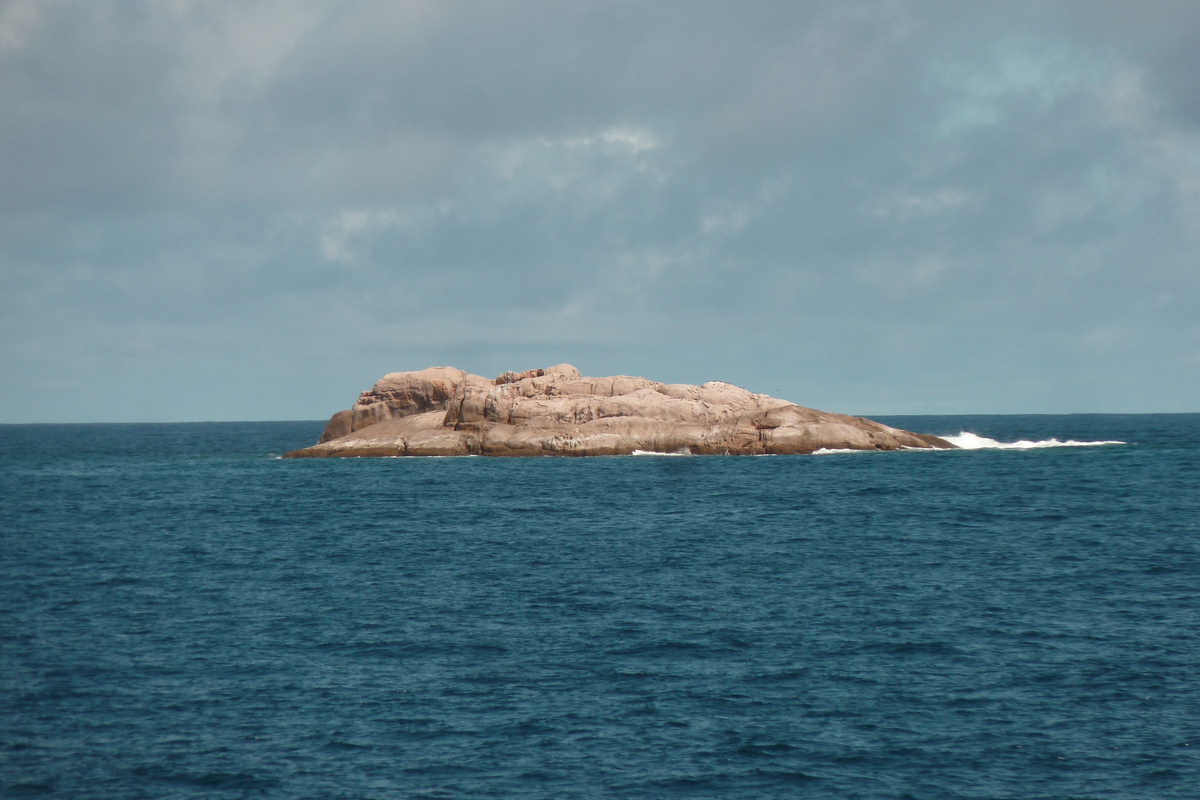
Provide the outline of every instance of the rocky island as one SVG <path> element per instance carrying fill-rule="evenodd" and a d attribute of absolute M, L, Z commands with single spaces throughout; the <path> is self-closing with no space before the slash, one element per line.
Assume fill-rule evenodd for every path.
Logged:
<path fill-rule="evenodd" d="M 805 454 L 824 449 L 875 450 L 955 447 L 941 438 L 896 429 L 868 419 L 818 411 L 715 380 L 701 385 L 663 384 L 635 376 L 585 377 L 572 365 L 562 364 L 548 368 L 506 373 L 493 380 L 446 366 L 388 374 L 360 396 L 352 408 L 333 415 L 316 445 L 287 453 L 284 457 L 454 456 L 623 455 L 637 452 L 746 455 L 757 454 Z"/>

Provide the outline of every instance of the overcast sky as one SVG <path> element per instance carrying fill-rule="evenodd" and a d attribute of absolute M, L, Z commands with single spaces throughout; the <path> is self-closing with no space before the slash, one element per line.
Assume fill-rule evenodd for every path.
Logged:
<path fill-rule="evenodd" d="M 936 0 L 838 2 L 541 2 L 0 0 L 0 422 L 326 419 L 385 373 L 446 364 L 489 376 L 567 361 L 591 375 L 632 374 L 668 382 L 728 381 L 813 407 L 856 414 L 1200 411 L 1200 2 L 940 2 Z"/>

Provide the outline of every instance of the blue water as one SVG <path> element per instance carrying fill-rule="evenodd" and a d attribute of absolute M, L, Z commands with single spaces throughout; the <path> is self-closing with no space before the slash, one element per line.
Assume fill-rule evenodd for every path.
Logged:
<path fill-rule="evenodd" d="M 650 457 L 502 460 L 485 459 L 277 460 L 276 454 L 315 442 L 322 423 L 0 426 L 0 796 L 89 798 L 1196 798 L 1200 791 L 1200 415 L 884 418 L 893 424 L 942 435 L 968 431 L 995 439 L 1123 440 L 1129 444 L 1016 451 L 906 452 L 784 457 Z"/>

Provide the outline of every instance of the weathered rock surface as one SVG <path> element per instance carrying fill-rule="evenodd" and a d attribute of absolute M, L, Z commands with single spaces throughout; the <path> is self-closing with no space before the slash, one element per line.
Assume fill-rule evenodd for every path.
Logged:
<path fill-rule="evenodd" d="M 444 366 L 387 375 L 360 396 L 352 409 L 336 412 L 316 445 L 288 453 L 286 457 L 321 457 L 449 455 L 529 456 L 536 455 L 622 455 L 638 451 L 703 454 L 799 454 L 825 449 L 881 450 L 954 447 L 942 439 L 896 429 L 868 419 L 817 411 L 715 380 L 701 385 L 665 384 L 630 376 L 583 377 L 574 366 L 563 364 L 548 368 L 506 373 L 493 380 Z"/>

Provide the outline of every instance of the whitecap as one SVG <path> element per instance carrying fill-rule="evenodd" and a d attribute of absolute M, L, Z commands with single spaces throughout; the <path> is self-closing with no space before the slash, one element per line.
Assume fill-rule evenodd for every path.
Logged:
<path fill-rule="evenodd" d="M 1074 440 L 1060 441 L 1055 438 L 1037 441 L 1023 440 L 1007 443 L 964 431 L 956 436 L 946 436 L 940 437 L 962 449 L 969 450 L 986 449 L 1024 450 L 1057 447 L 1072 447 L 1114 445 L 1126 444 L 1126 442 L 1113 440 L 1097 441 L 1080 441 Z"/>

